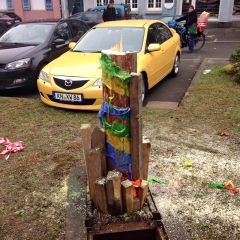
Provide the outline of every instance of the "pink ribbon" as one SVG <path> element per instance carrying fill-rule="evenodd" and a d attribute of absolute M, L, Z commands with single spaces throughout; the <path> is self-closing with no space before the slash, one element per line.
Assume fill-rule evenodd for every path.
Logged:
<path fill-rule="evenodd" d="M 4 145 L 7 148 L 4 150 L 0 150 L 0 155 L 5 155 L 9 154 L 8 155 L 5 159 L 7 160 L 9 158 L 10 154 L 10 153 L 14 153 L 20 151 L 22 151 L 25 147 L 22 146 L 23 142 L 21 141 L 15 142 L 11 142 L 6 138 L 0 138 L 0 144 Z"/>

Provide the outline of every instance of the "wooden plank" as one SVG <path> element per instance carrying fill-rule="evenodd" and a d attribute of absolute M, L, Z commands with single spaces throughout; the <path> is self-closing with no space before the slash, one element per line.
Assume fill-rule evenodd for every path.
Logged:
<path fill-rule="evenodd" d="M 81 130 L 80 128 L 81 133 L 82 143 L 83 150 L 85 163 L 86 167 L 86 172 L 88 177 L 88 170 L 89 172 L 87 157 L 89 150 L 90 152 L 91 146 L 91 125 L 89 124 L 81 124 Z"/>
<path fill-rule="evenodd" d="M 156 230 L 158 239 L 161 240 L 167 240 L 168 239 L 166 234 L 164 232 L 162 228 L 163 227 L 157 227 Z"/>
<path fill-rule="evenodd" d="M 108 211 L 110 214 L 114 216 L 121 215 L 123 211 L 122 210 L 122 202 L 121 185 L 121 181 L 122 175 L 120 172 L 116 171 L 109 171 L 107 175 L 107 183 L 106 181 L 107 193 Z"/>
<path fill-rule="evenodd" d="M 133 184 L 130 180 L 126 180 L 121 182 L 122 188 L 122 194 L 123 210 L 123 214 L 133 212 Z"/>
<path fill-rule="evenodd" d="M 106 139 L 105 130 L 97 127 L 95 128 L 94 128 L 92 133 L 91 142 L 92 148 L 96 148 L 96 147 L 100 148 L 101 152 L 101 176 L 106 176 L 107 174 L 106 154 L 106 147 L 105 143 Z"/>
<path fill-rule="evenodd" d="M 93 202 L 94 201 L 95 185 L 96 184 L 94 184 L 97 178 L 101 177 L 101 152 L 100 148 L 94 148 L 90 150 L 87 156 L 87 159 L 90 170 L 88 173 L 89 190 L 90 194 L 90 198 Z"/>
<path fill-rule="evenodd" d="M 132 73 L 131 75 L 130 90 L 130 104 L 131 112 L 130 116 L 131 136 L 131 149 L 132 169 L 132 175 L 133 181 L 143 177 L 142 160 L 142 75 L 140 74 L 136 74 Z"/>
<path fill-rule="evenodd" d="M 140 200 L 140 208 L 142 208 L 145 201 L 147 197 L 148 191 L 148 182 L 144 180 L 143 179 L 141 185 L 138 189 L 138 197 Z"/>
<path fill-rule="evenodd" d="M 98 211 L 99 211 L 105 214 L 108 214 L 107 198 L 106 185 L 106 178 L 104 177 L 100 177 L 96 179 L 95 184 L 95 193 L 94 204 Z"/>
<path fill-rule="evenodd" d="M 142 154 L 142 158 L 143 170 L 143 180 L 147 180 L 148 178 L 148 173 L 149 159 L 151 144 L 149 139 L 145 136 L 143 136 Z"/>
<path fill-rule="evenodd" d="M 134 212 L 135 210 L 139 210 L 140 208 L 140 199 L 137 197 L 136 196 L 133 200 L 133 208 Z"/>

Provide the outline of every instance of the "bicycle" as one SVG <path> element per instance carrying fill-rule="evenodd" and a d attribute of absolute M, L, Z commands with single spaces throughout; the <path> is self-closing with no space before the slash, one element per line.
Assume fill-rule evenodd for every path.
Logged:
<path fill-rule="evenodd" d="M 194 51 L 198 51 L 199 50 L 204 46 L 205 42 L 205 34 L 203 33 L 204 29 L 203 24 L 198 23 L 197 25 L 198 31 L 194 38 Z M 186 28 L 174 21 L 172 21 L 168 23 L 168 25 L 169 27 L 175 29 L 178 34 L 180 35 L 181 43 L 181 47 L 183 48 L 188 46 L 189 42 L 189 36 L 188 33 L 186 37 L 186 41 L 185 45 L 184 42 L 182 38 L 182 35 Z"/>

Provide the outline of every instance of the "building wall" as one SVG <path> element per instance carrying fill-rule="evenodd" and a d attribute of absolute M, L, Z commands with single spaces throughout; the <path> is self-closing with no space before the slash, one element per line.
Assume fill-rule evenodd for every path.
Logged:
<path fill-rule="evenodd" d="M 45 0 L 30 0 L 30 6 L 31 6 L 30 10 L 23 10 L 22 1 L 20 0 L 14 0 L 14 10 L 9 10 L 12 11 L 13 11 L 22 18 L 23 21 L 26 21 L 35 19 L 54 18 L 59 18 L 61 17 L 60 6 L 60 1 L 58 0 L 52 0 L 53 8 L 53 10 L 46 10 L 45 5 Z M 0 0 L 0 10 L 7 10 L 6 0 Z"/>

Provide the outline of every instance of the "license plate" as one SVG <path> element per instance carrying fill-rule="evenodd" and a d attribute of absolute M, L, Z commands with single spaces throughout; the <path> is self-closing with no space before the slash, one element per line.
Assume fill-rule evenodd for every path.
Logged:
<path fill-rule="evenodd" d="M 56 100 L 66 101 L 73 102 L 81 102 L 82 100 L 82 95 L 80 94 L 69 94 L 57 92 L 53 92 L 53 98 Z"/>

